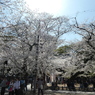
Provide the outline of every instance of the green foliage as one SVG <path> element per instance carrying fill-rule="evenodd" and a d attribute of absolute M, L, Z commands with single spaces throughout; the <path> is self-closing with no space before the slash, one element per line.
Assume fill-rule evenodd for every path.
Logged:
<path fill-rule="evenodd" d="M 66 46 L 62 46 L 57 49 L 56 52 L 60 55 L 64 53 L 66 53 L 71 49 L 70 45 L 64 45 Z"/>

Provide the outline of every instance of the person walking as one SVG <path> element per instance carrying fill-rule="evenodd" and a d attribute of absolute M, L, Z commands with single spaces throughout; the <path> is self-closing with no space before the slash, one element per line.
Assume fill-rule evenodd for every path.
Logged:
<path fill-rule="evenodd" d="M 20 91 L 21 95 L 24 95 L 25 91 L 25 79 L 23 78 L 21 78 L 20 83 Z"/>
<path fill-rule="evenodd" d="M 29 79 L 25 78 L 25 91 L 27 91 L 27 88 L 28 80 Z"/>
<path fill-rule="evenodd" d="M 20 82 L 18 78 L 16 78 L 14 85 L 15 95 L 20 95 Z"/>
<path fill-rule="evenodd" d="M 41 95 L 43 95 L 43 79 L 38 78 L 37 84 L 38 90 L 38 95 L 40 95 L 41 92 Z"/>
<path fill-rule="evenodd" d="M 4 77 L 0 85 L 1 87 L 1 95 L 4 95 L 5 94 L 5 90 L 7 86 L 6 82 L 7 84 L 7 79 L 5 78 Z"/>
<path fill-rule="evenodd" d="M 9 95 L 14 95 L 14 80 L 12 79 L 9 84 L 8 91 L 9 91 Z"/>

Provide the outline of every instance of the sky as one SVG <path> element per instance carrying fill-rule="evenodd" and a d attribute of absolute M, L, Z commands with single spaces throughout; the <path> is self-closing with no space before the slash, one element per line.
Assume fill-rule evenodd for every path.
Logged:
<path fill-rule="evenodd" d="M 55 16 L 66 16 L 71 18 L 73 17 L 77 17 L 77 20 L 79 23 L 83 23 L 87 22 L 85 23 L 89 22 L 88 23 L 93 21 L 95 18 L 95 0 L 26 0 L 28 5 L 30 6 L 28 7 L 32 10 L 36 10 L 40 12 L 46 12 L 51 14 Z M 78 35 L 73 33 L 70 33 L 66 34 L 60 38 L 66 39 L 67 43 L 69 41 L 75 41 L 76 39 L 81 40 L 81 36 Z"/>
<path fill-rule="evenodd" d="M 63 6 L 61 10 L 59 15 L 64 15 L 68 16 L 72 18 L 73 17 L 77 17 L 77 19 L 79 23 L 83 23 L 88 22 L 88 23 L 93 21 L 94 18 L 95 20 L 95 0 L 61 0 L 63 1 L 62 4 L 66 6 L 65 7 Z M 61 36 L 65 39 L 67 40 L 65 41 L 76 41 L 76 39 L 81 40 L 81 36 L 78 35 L 73 33 L 74 34 L 69 33 L 67 34 L 63 36 Z"/>

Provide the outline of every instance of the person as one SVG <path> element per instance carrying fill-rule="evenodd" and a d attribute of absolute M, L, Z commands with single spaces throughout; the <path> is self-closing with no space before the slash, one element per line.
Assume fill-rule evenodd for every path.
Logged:
<path fill-rule="evenodd" d="M 84 90 L 84 86 L 83 81 L 82 79 L 80 82 L 80 89 L 79 90 L 83 91 Z"/>
<path fill-rule="evenodd" d="M 7 79 L 5 78 L 4 77 L 0 85 L 1 87 L 1 95 L 4 95 L 5 94 L 5 90 L 7 86 L 6 82 L 7 84 Z"/>
<path fill-rule="evenodd" d="M 76 82 L 72 80 L 71 81 L 71 90 L 76 91 L 74 83 Z"/>
<path fill-rule="evenodd" d="M 14 95 L 14 80 L 12 79 L 9 84 L 8 91 L 9 91 L 9 95 Z"/>
<path fill-rule="evenodd" d="M 29 83 L 31 84 L 31 89 L 32 91 L 33 82 L 33 78 L 32 77 L 29 79 Z"/>
<path fill-rule="evenodd" d="M 38 78 L 37 84 L 38 90 L 38 95 L 40 95 L 41 92 L 41 95 L 43 95 L 43 79 Z"/>
<path fill-rule="evenodd" d="M 93 87 L 93 91 L 95 91 L 95 79 L 92 80 Z"/>
<path fill-rule="evenodd" d="M 84 82 L 84 90 L 87 91 L 88 89 L 88 84 L 87 80 L 85 81 Z"/>
<path fill-rule="evenodd" d="M 19 90 L 20 92 L 20 82 L 18 78 L 16 78 L 15 81 L 14 85 L 15 95 L 20 95 Z"/>
<path fill-rule="evenodd" d="M 24 78 L 21 78 L 20 83 L 20 89 L 21 95 L 23 95 L 25 90 L 24 88 L 25 86 L 25 82 Z"/>
<path fill-rule="evenodd" d="M 28 80 L 29 79 L 25 78 L 25 91 L 27 91 L 27 88 Z"/>
<path fill-rule="evenodd" d="M 67 86 L 70 92 L 71 90 L 71 80 L 68 79 L 67 82 Z"/>

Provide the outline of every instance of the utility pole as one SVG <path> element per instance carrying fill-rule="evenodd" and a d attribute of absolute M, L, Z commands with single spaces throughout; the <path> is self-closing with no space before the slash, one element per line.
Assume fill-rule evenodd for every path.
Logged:
<path fill-rule="evenodd" d="M 38 68 L 37 70 L 38 65 L 39 55 L 39 39 L 40 27 L 40 22 L 39 20 L 39 25 L 37 31 L 36 37 L 36 41 L 35 45 L 36 47 L 36 53 L 35 60 L 35 64 L 34 77 L 34 94 L 36 91 L 36 84 L 37 80 Z"/>

